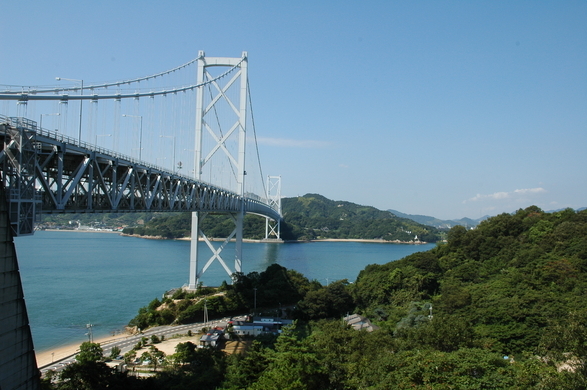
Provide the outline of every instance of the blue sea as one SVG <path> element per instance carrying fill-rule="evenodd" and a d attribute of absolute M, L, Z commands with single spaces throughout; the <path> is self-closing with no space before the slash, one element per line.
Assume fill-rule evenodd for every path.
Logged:
<path fill-rule="evenodd" d="M 40 231 L 31 236 L 15 238 L 15 242 L 29 319 L 36 351 L 40 352 L 86 340 L 87 323 L 93 325 L 94 337 L 104 336 L 121 330 L 137 313 L 139 308 L 146 305 L 155 298 L 160 298 L 165 291 L 182 286 L 188 282 L 190 241 L 152 240 L 122 236 L 118 234 L 68 231 Z M 412 253 L 432 249 L 434 244 L 412 245 L 348 242 L 314 242 L 310 243 L 243 243 L 243 272 L 262 271 L 274 263 L 299 271 L 310 279 L 316 279 L 323 284 L 342 279 L 355 280 L 359 272 L 369 264 L 381 264 L 402 258 Z M 217 286 L 224 280 L 229 281 L 229 277 L 218 262 L 214 262 L 202 278 L 205 285 Z M 233 268 L 234 244 L 229 243 L 221 254 L 229 266 Z M 201 262 L 211 257 L 204 243 L 200 243 Z"/>

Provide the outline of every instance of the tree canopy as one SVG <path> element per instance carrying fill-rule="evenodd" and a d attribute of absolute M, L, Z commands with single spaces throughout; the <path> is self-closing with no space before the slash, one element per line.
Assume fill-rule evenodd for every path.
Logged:
<path fill-rule="evenodd" d="M 406 218 L 400 218 L 388 211 L 379 210 L 373 207 L 358 205 L 350 202 L 330 200 L 318 194 L 307 194 L 302 197 L 282 198 L 282 211 L 284 218 L 281 225 L 281 237 L 286 240 L 306 240 L 331 238 L 342 239 L 380 239 L 390 241 L 398 240 L 404 242 L 414 241 L 417 237 L 419 241 L 436 242 L 440 237 L 440 231 L 435 227 L 423 225 Z M 190 236 L 191 213 L 159 213 L 144 225 L 124 228 L 124 233 L 145 236 L 157 236 L 170 239 Z M 228 216 L 218 215 L 207 215 L 201 222 L 201 227 L 208 237 L 228 237 L 234 228 L 234 224 Z M 263 239 L 265 232 L 265 218 L 254 215 L 246 215 L 244 220 L 243 237 L 250 239 Z"/>
<path fill-rule="evenodd" d="M 275 264 L 263 272 L 236 275 L 234 286 L 226 286 L 224 299 L 240 308 L 252 308 L 255 288 L 259 305 L 268 308 L 285 302 L 296 307 L 289 312 L 298 322 L 283 331 L 274 343 L 255 342 L 246 354 L 228 356 L 213 350 L 200 350 L 186 344 L 177 349 L 177 364 L 163 370 L 149 383 L 160 389 L 182 389 L 196 386 L 202 389 L 431 389 L 550 389 L 579 390 L 587 386 L 587 211 L 566 210 L 547 214 L 535 206 L 510 214 L 502 214 L 482 222 L 474 230 L 456 226 L 449 231 L 447 241 L 426 252 L 416 253 L 398 261 L 366 267 L 352 284 L 344 280 L 325 286 Z M 343 321 L 343 316 L 350 311 L 366 316 L 380 328 L 374 331 L 356 330 Z M 173 310 L 171 302 L 152 301 L 139 315 L 149 316 L 158 311 Z M 102 353 L 88 344 L 81 360 L 91 362 Z M 55 387 L 85 383 L 67 371 L 68 375 Z M 189 308 L 191 304 L 183 297 L 173 305 Z"/>

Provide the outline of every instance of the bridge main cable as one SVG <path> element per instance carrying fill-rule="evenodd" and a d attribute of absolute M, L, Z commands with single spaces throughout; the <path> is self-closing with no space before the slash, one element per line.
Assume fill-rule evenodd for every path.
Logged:
<path fill-rule="evenodd" d="M 26 92 L 20 91 L 16 92 L 8 91 L 4 91 L 0 96 L 0 100 L 36 101 L 59 100 L 88 100 L 121 99 L 147 97 L 151 97 L 189 91 L 211 84 L 221 79 L 237 69 L 244 58 L 239 62 L 225 72 L 214 78 L 203 82 L 169 90 L 164 90 L 144 92 L 127 93 L 123 94 L 120 93 L 107 95 L 94 94 L 90 95 L 78 95 L 58 94 L 64 91 L 78 91 L 82 87 L 62 88 L 58 88 L 42 90 L 31 90 Z M 195 59 L 181 66 L 159 74 L 136 79 L 97 85 L 92 85 L 84 87 L 85 90 L 104 89 L 113 86 L 117 86 L 129 84 L 162 76 L 182 68 L 198 60 L 199 59 Z M 39 95 L 39 93 L 52 93 L 55 95 Z"/>

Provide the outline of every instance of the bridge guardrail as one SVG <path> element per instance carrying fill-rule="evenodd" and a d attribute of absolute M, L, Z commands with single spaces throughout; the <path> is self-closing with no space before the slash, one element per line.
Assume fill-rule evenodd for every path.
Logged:
<path fill-rule="evenodd" d="M 228 189 L 224 188 L 202 181 L 196 181 L 193 177 L 189 177 L 172 172 L 167 171 L 167 169 L 151 164 L 143 162 L 124 154 L 120 153 L 85 142 L 83 142 L 61 133 L 40 128 L 37 126 L 37 122 L 26 118 L 18 117 L 7 117 L 0 115 L 0 123 L 6 123 L 11 127 L 20 130 L 34 133 L 31 139 L 40 146 L 46 141 L 53 145 L 53 141 L 79 147 L 79 149 L 71 148 L 65 148 L 79 155 L 87 154 L 89 157 L 97 153 L 109 158 L 117 160 L 124 165 L 132 165 L 140 169 L 145 169 L 151 175 L 160 175 L 168 180 L 178 180 L 185 183 L 192 183 L 205 186 L 210 192 L 218 194 L 224 194 L 237 201 L 243 201 L 244 211 L 267 216 L 273 219 L 280 219 L 279 211 L 273 208 L 271 203 L 266 199 L 253 193 L 247 193 L 241 196 Z M 39 193 L 35 193 L 28 196 L 29 201 L 38 202 L 43 197 Z M 22 190 L 19 196 L 16 192 L 10 191 L 9 197 L 14 200 L 22 197 Z"/>

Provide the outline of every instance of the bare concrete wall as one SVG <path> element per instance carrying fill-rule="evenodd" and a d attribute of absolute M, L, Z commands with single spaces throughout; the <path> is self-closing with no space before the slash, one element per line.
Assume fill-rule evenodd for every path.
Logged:
<path fill-rule="evenodd" d="M 39 376 L 29 324 L 12 233 L 8 217 L 8 210 L 5 193 L 0 181 L 0 390 L 38 390 L 40 385 Z"/>

